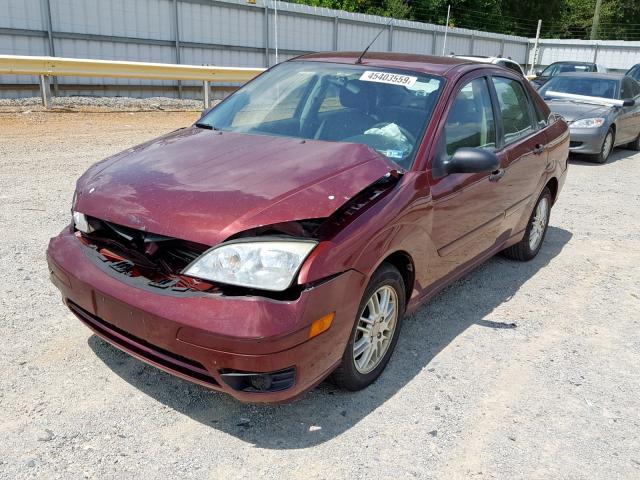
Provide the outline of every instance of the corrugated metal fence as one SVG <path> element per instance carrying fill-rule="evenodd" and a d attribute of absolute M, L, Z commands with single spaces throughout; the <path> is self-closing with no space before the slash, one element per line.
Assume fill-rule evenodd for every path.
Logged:
<path fill-rule="evenodd" d="M 0 54 L 29 55 L 45 55 L 81 58 L 246 67 L 271 66 L 275 61 L 275 4 L 273 0 L 258 0 L 255 5 L 243 0 L 0 0 Z M 371 50 L 431 54 L 443 54 L 444 26 L 399 20 L 386 27 L 387 18 L 287 3 L 277 2 L 279 61 L 312 51 L 362 50 L 381 29 L 385 30 Z M 640 61 L 640 42 L 588 42 L 564 40 L 542 40 L 537 65 L 546 65 L 557 60 L 575 59 L 599 62 L 610 68 L 624 69 Z M 121 95 L 139 96 L 183 94 L 192 98 L 200 95 L 200 85 L 186 82 L 66 77 L 57 79 L 56 86 L 60 94 Z M 525 38 L 450 27 L 444 53 L 506 56 L 526 65 L 533 60 L 532 40 Z M 0 76 L 0 97 L 16 97 L 36 94 L 37 78 L 21 76 Z"/>
<path fill-rule="evenodd" d="M 276 14 L 273 1 L 259 0 L 254 4 L 238 0 L 0 0 L 0 54 L 45 55 L 82 58 L 247 67 L 271 66 L 275 61 L 275 28 Z M 277 17 L 279 61 L 312 51 L 362 50 L 382 28 L 386 29 L 371 50 L 429 54 L 443 54 L 444 26 L 399 20 L 386 27 L 387 18 L 281 2 L 277 2 Z M 524 64 L 527 57 L 528 38 L 451 28 L 447 33 L 446 53 L 506 56 Z M 176 82 L 126 79 L 76 78 L 57 78 L 57 86 L 62 94 L 122 95 L 145 96 L 157 94 L 172 95 L 177 93 Z M 2 75 L 0 97 L 14 97 L 35 94 L 36 78 Z M 180 88 L 186 96 L 199 96 L 200 85 L 184 82 Z"/>
<path fill-rule="evenodd" d="M 569 60 L 599 63 L 615 71 L 626 71 L 633 65 L 640 62 L 640 42 L 620 41 L 607 41 L 543 39 L 541 41 L 536 65 L 545 66 L 557 61 Z M 531 48 L 528 63 L 533 62 L 533 48 Z"/>

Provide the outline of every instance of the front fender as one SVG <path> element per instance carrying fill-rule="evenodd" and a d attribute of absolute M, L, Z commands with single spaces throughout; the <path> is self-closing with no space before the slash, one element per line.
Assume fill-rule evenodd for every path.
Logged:
<path fill-rule="evenodd" d="M 420 173 L 408 173 L 392 192 L 369 208 L 330 240 L 321 242 L 311 255 L 300 272 L 299 283 L 306 283 L 316 281 L 347 270 L 353 269 L 369 277 L 388 256 L 401 250 L 411 257 L 417 272 L 423 271 L 436 250 L 429 234 L 432 220 L 431 212 L 432 206 L 431 199 L 418 189 Z"/>

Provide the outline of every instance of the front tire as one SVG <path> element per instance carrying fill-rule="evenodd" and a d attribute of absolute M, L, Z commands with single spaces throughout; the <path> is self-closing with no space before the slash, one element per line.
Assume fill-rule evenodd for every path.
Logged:
<path fill-rule="evenodd" d="M 613 149 L 614 145 L 614 133 L 612 129 L 609 129 L 604 139 L 599 153 L 591 157 L 593 161 L 597 163 L 602 164 L 606 163 L 610 154 Z"/>
<path fill-rule="evenodd" d="M 395 348 L 399 334 L 405 310 L 406 291 L 403 279 L 399 271 L 391 264 L 383 263 L 373 275 L 365 291 L 359 308 L 357 317 L 341 362 L 333 374 L 334 381 L 341 388 L 353 391 L 361 390 L 375 381 L 385 368 Z"/>
<path fill-rule="evenodd" d="M 528 261 L 534 258 L 538 254 L 546 234 L 548 226 L 552 201 L 551 191 L 546 186 L 540 196 L 534 208 L 527 225 L 523 239 L 516 244 L 502 251 L 503 255 L 511 259 L 519 261 Z"/>

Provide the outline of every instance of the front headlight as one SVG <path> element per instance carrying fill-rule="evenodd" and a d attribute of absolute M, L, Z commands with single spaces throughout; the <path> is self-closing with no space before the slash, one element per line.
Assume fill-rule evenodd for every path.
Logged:
<path fill-rule="evenodd" d="M 284 291 L 290 286 L 304 261 L 317 243 L 313 241 L 293 240 L 257 240 L 239 241 L 229 243 L 210 249 L 184 269 L 183 274 L 190 276 L 212 281 L 233 285 L 272 291 Z"/>
<path fill-rule="evenodd" d="M 571 124 L 572 127 L 581 128 L 595 128 L 599 127 L 603 125 L 606 119 L 599 117 L 596 118 L 589 118 L 581 119 L 576 121 Z"/>

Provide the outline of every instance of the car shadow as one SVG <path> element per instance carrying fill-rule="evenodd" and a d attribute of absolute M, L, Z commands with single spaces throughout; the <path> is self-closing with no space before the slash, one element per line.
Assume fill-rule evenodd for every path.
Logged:
<path fill-rule="evenodd" d="M 620 147 L 616 147 L 611 153 L 606 163 L 605 164 L 601 164 L 589 161 L 585 159 L 584 155 L 574 154 L 570 154 L 569 159 L 570 164 L 575 165 L 597 167 L 601 167 L 604 165 L 609 165 L 614 163 L 618 161 L 629 159 L 635 155 L 639 154 L 639 152 L 627 149 Z"/>
<path fill-rule="evenodd" d="M 496 329 L 514 329 L 518 326 L 508 317 L 502 323 L 485 319 L 496 307 L 510 299 L 523 284 L 559 254 L 572 237 L 571 233 L 563 229 L 550 226 L 544 244 L 536 258 L 526 263 L 515 262 L 497 256 L 446 289 L 412 315 L 406 318 L 396 350 L 386 370 L 374 384 L 359 392 L 343 392 L 327 380 L 292 404 L 271 406 L 242 404 L 231 397 L 174 377 L 131 357 L 95 336 L 89 337 L 88 344 L 98 357 L 114 372 L 127 382 L 158 401 L 196 421 L 234 436 L 261 448 L 276 449 L 299 449 L 322 443 L 345 432 L 393 396 L 402 394 L 403 387 L 426 368 L 436 355 L 473 324 Z M 472 358 L 468 367 L 472 369 Z"/>

